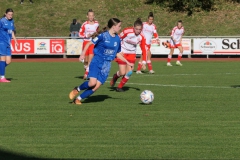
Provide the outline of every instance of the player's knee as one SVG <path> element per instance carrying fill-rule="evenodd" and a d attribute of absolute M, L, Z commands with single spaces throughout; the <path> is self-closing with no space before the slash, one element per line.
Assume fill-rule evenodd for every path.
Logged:
<path fill-rule="evenodd" d="M 88 83 L 88 86 L 91 87 L 95 87 L 97 83 L 97 81 L 96 80 L 92 80 L 91 77 Z"/>
<path fill-rule="evenodd" d="M 119 71 L 119 75 L 122 76 L 123 76 L 127 73 L 124 71 Z"/>

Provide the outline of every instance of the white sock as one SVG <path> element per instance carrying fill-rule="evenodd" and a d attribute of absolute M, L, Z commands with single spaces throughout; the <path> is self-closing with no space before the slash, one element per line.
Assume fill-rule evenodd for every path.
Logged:
<path fill-rule="evenodd" d="M 5 77 L 6 76 L 1 76 L 1 79 L 4 79 Z"/>

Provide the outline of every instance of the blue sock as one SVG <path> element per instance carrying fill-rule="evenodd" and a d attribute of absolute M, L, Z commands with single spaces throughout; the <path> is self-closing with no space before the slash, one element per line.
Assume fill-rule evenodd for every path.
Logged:
<path fill-rule="evenodd" d="M 86 98 L 93 94 L 95 92 L 91 89 L 87 89 L 89 90 L 85 90 L 79 97 L 81 97 L 81 99 L 85 99 Z"/>
<path fill-rule="evenodd" d="M 86 81 L 82 83 L 79 87 L 80 90 L 84 90 L 89 88 L 88 81 Z"/>
<path fill-rule="evenodd" d="M 5 61 L 0 61 L 0 76 L 5 76 Z"/>

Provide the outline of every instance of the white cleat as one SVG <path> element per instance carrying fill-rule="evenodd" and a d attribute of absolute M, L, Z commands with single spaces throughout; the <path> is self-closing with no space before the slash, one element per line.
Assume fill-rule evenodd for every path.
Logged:
<path fill-rule="evenodd" d="M 182 66 L 182 65 L 178 60 L 176 63 L 177 66 Z"/>
<path fill-rule="evenodd" d="M 151 71 L 150 69 L 149 74 L 154 74 L 156 72 L 152 70 Z"/>
<path fill-rule="evenodd" d="M 168 61 L 167 66 L 172 66 L 171 63 L 170 64 Z"/>
<path fill-rule="evenodd" d="M 136 71 L 136 74 L 144 74 L 140 71 Z"/>

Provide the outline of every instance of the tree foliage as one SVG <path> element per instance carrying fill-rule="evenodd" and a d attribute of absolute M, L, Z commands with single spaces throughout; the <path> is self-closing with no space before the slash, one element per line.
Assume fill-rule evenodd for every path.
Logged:
<path fill-rule="evenodd" d="M 160 5 L 168 8 L 169 11 L 186 12 L 187 10 L 188 14 L 189 15 L 190 15 L 195 11 L 200 11 L 202 10 L 209 11 L 214 9 L 215 1 L 218 1 L 216 0 L 146 0 L 145 4 L 146 3 L 148 4 L 157 3 L 155 4 Z M 232 0 L 235 1 L 240 1 L 240 0 Z"/>

